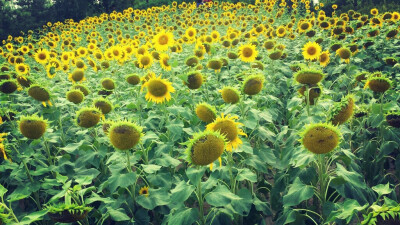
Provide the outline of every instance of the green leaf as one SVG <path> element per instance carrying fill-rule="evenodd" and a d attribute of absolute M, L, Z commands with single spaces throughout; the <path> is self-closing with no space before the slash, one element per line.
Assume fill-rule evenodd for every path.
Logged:
<path fill-rule="evenodd" d="M 22 219 L 19 224 L 31 224 L 35 222 L 36 221 L 42 220 L 43 216 L 47 214 L 47 210 L 43 210 L 35 212 L 34 212 L 22 218 Z"/>
<path fill-rule="evenodd" d="M 3 198 L 5 194 L 8 190 L 3 186 L 0 184 L 0 198 Z"/>
<path fill-rule="evenodd" d="M 242 198 L 234 194 L 224 185 L 218 185 L 215 189 L 206 195 L 205 198 L 208 204 L 209 204 L 216 207 L 220 207 L 225 206 L 229 204 L 234 200 L 241 200 Z"/>
<path fill-rule="evenodd" d="M 147 197 L 144 195 L 139 195 L 136 200 L 138 201 L 136 202 L 144 208 L 150 210 L 152 210 L 157 206 L 167 205 L 169 202 L 169 195 L 165 189 L 154 189 L 150 188 L 148 197 Z"/>
<path fill-rule="evenodd" d="M 110 190 L 111 193 L 114 193 L 117 188 L 120 187 L 125 188 L 129 186 L 134 184 L 136 180 L 136 174 L 132 172 L 124 174 L 113 174 L 108 180 L 108 186 Z"/>
<path fill-rule="evenodd" d="M 193 185 L 188 184 L 184 181 L 183 180 L 177 184 L 174 189 L 171 190 L 171 203 L 175 204 L 180 203 L 182 203 L 188 199 L 194 190 L 195 189 Z"/>
<path fill-rule="evenodd" d="M 238 191 L 238 196 L 241 198 L 232 200 L 231 204 L 233 208 L 239 215 L 246 216 L 249 214 L 251 208 L 252 202 L 253 204 L 252 196 L 249 190 L 244 188 Z"/>
<path fill-rule="evenodd" d="M 126 215 L 125 210 L 122 208 L 120 208 L 116 210 L 110 207 L 106 207 L 108 212 L 113 220 L 116 221 L 126 221 L 131 219 L 130 217 Z"/>
<path fill-rule="evenodd" d="M 171 213 L 167 221 L 169 223 L 167 224 L 180 225 L 184 225 L 193 224 L 198 220 L 198 216 L 199 214 L 196 208 L 185 208 L 185 209 L 176 213 Z"/>
<path fill-rule="evenodd" d="M 283 197 L 283 203 L 285 207 L 291 206 L 295 206 L 306 200 L 310 199 L 314 194 L 313 188 L 309 186 L 302 183 L 299 177 L 296 177 L 293 183 L 290 187 L 288 193 L 284 196 Z"/>
<path fill-rule="evenodd" d="M 158 165 L 154 165 L 150 164 L 148 165 L 142 165 L 143 169 L 146 173 L 151 174 L 156 172 L 162 167 Z"/>
<path fill-rule="evenodd" d="M 337 176 L 342 178 L 347 182 L 353 185 L 354 186 L 362 189 L 366 187 L 365 183 L 362 180 L 362 176 L 359 174 L 355 172 L 353 172 L 347 171 L 345 167 L 338 163 L 336 163 L 337 168 L 336 171 Z"/>
<path fill-rule="evenodd" d="M 197 186 L 201 179 L 206 169 L 205 167 L 197 168 L 195 168 L 191 167 L 193 168 L 188 168 L 186 171 L 186 175 L 187 175 L 190 181 L 193 185 Z"/>
<path fill-rule="evenodd" d="M 83 139 L 82 141 L 81 141 L 78 143 L 69 144 L 66 146 L 59 149 L 61 149 L 69 153 L 71 153 L 78 149 L 83 145 L 84 141 Z"/>
<path fill-rule="evenodd" d="M 367 208 L 368 207 L 368 203 L 363 206 L 360 206 L 358 202 L 356 200 L 352 199 L 346 199 L 343 204 L 343 207 L 340 209 L 331 213 L 338 219 L 344 219 L 348 224 L 352 219 L 354 214 Z M 336 219 L 332 217 L 333 218 L 329 218 L 328 221 L 333 221 Z"/>
<path fill-rule="evenodd" d="M 257 180 L 257 175 L 250 170 L 251 169 L 245 168 L 243 169 L 238 169 L 237 180 L 238 181 L 248 180 L 252 182 L 256 182 Z"/>
<path fill-rule="evenodd" d="M 373 187 L 371 188 L 377 193 L 378 193 L 379 196 L 381 196 L 391 193 L 393 191 L 390 187 L 389 182 L 388 183 L 384 185 L 385 184 L 380 184 Z"/>

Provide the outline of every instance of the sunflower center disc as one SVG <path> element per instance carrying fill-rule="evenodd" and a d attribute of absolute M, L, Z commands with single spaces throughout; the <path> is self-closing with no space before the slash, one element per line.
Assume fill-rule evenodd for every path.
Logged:
<path fill-rule="evenodd" d="M 307 53 L 310 55 L 314 55 L 316 52 L 317 51 L 315 47 L 311 47 L 307 49 Z"/>
<path fill-rule="evenodd" d="M 151 81 L 148 86 L 149 92 L 153 95 L 157 97 L 161 97 L 165 95 L 167 92 L 167 87 L 163 82 L 156 80 L 152 81 Z"/>
<path fill-rule="evenodd" d="M 164 35 L 162 35 L 159 39 L 159 44 L 164 45 L 168 43 L 168 37 Z"/>
<path fill-rule="evenodd" d="M 253 50 L 249 48 L 245 48 L 244 50 L 243 48 L 243 55 L 244 57 L 248 57 L 252 56 L 253 52 Z"/>

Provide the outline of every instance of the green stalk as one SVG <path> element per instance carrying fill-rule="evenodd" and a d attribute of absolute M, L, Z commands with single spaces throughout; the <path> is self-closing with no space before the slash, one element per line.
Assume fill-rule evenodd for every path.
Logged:
<path fill-rule="evenodd" d="M 232 154 L 233 154 L 232 152 L 228 152 L 228 166 L 230 178 L 230 182 L 231 192 L 235 194 L 236 192 L 236 181 L 234 177 L 233 176 L 232 168 L 233 164 L 233 159 Z"/>
<path fill-rule="evenodd" d="M 309 89 L 308 85 L 304 86 L 306 87 L 306 89 L 304 93 L 305 93 L 306 101 L 306 105 L 307 115 L 309 118 L 310 114 L 310 109 L 309 94 Z"/>
<path fill-rule="evenodd" d="M 201 184 L 201 179 L 200 179 L 198 184 L 197 187 L 197 195 L 199 207 L 200 219 L 201 225 L 205 225 L 206 223 L 204 216 L 204 205 L 202 193 Z"/>
<path fill-rule="evenodd" d="M 0 206 L 1 205 L 10 213 L 13 218 L 15 222 L 19 223 L 19 221 L 15 214 L 14 214 L 13 210 L 12 210 L 6 206 L 7 205 L 2 202 L 0 202 Z"/>
<path fill-rule="evenodd" d="M 24 159 L 21 158 L 21 160 L 23 163 L 24 167 L 26 171 L 26 173 L 29 179 L 32 184 L 34 183 L 34 181 L 31 175 L 28 167 Z M 42 208 L 40 204 L 39 194 L 38 194 L 37 191 L 33 192 L 35 200 L 35 202 L 39 210 L 42 210 Z M 17 148 L 13 145 L 12 145 L 14 149 L 18 154 L 19 155 L 21 155 Z"/>

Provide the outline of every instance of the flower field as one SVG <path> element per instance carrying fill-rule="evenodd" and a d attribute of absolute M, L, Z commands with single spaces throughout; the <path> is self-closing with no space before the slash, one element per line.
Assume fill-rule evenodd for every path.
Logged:
<path fill-rule="evenodd" d="M 197 7 L 195 2 L 166 5 L 140 10 L 131 8 L 78 21 L 68 19 L 63 22 L 49 23 L 27 35 L 5 39 L 0 48 L 0 224 L 150 224 L 188 225 L 193 224 L 278 224 L 369 224 L 400 224 L 400 85 L 400 12 L 380 12 L 374 8 L 366 15 L 350 9 L 347 13 L 337 13 L 338 4 L 328 8 L 322 3 L 315 5 L 305 0 L 258 0 L 253 4 L 220 2 L 216 1 Z"/>

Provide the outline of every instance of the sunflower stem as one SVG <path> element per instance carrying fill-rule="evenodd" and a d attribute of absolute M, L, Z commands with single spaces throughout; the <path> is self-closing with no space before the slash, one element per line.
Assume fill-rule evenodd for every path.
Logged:
<path fill-rule="evenodd" d="M 199 179 L 199 182 L 197 186 L 197 194 L 199 206 L 199 210 L 200 218 L 201 225 L 205 225 L 206 223 L 204 216 L 204 208 L 203 204 L 204 205 L 201 186 L 201 179 Z"/>
<path fill-rule="evenodd" d="M 127 168 L 128 172 L 132 172 L 132 166 L 131 168 L 130 158 L 129 151 L 125 151 L 127 160 Z"/>
<path fill-rule="evenodd" d="M 306 105 L 307 115 L 309 118 L 310 114 L 310 108 L 309 93 L 309 89 L 308 85 L 304 86 L 306 87 L 305 93 L 306 101 Z"/>
<path fill-rule="evenodd" d="M 26 171 L 26 173 L 29 179 L 33 186 L 34 181 L 31 175 L 28 167 L 24 159 L 21 158 L 21 160 L 23 164 Z M 35 202 L 39 210 L 43 209 L 42 208 L 40 204 L 39 194 L 38 194 L 37 191 L 33 192 L 35 200 Z M 17 148 L 13 145 L 14 150 L 16 151 L 18 155 L 21 155 Z"/>
<path fill-rule="evenodd" d="M 230 182 L 231 192 L 235 194 L 236 192 L 236 181 L 234 177 L 233 176 L 232 168 L 233 164 L 233 159 L 232 154 L 233 154 L 232 152 L 228 152 L 228 166 L 230 178 Z"/>
<path fill-rule="evenodd" d="M 322 221 L 324 221 L 323 208 L 324 204 L 325 206 L 327 189 L 328 188 L 326 180 L 326 174 L 327 170 L 325 162 L 325 155 L 323 154 L 318 154 L 317 156 L 317 160 L 316 165 L 317 163 L 317 168 L 319 184 L 319 193 L 318 193 L 320 201 L 320 213 Z"/>

